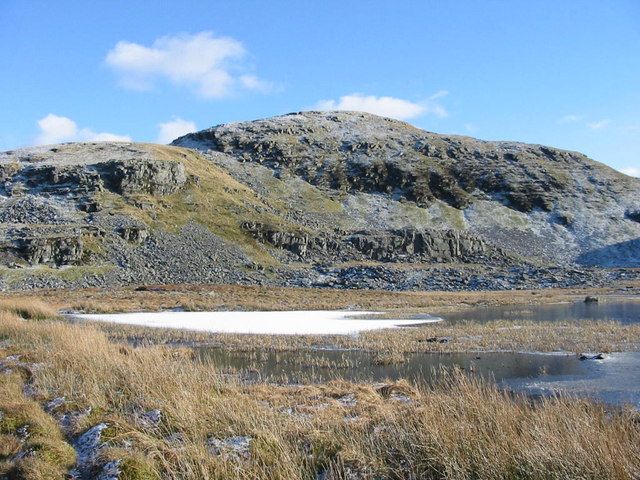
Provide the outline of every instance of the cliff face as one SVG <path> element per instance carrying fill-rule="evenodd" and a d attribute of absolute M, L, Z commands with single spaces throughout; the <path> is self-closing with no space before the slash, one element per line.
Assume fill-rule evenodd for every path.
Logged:
<path fill-rule="evenodd" d="M 518 288 L 602 283 L 616 273 L 587 267 L 640 266 L 640 181 L 619 173 L 580 154 L 547 147 L 507 142 L 487 142 L 465 137 L 436 135 L 397 121 L 360 113 L 338 112 L 307 112 L 251 122 L 223 125 L 177 139 L 172 146 L 126 143 L 92 143 L 45 146 L 0 153 L 0 288 L 52 287 L 152 283 L 204 282 L 404 289 Z"/>

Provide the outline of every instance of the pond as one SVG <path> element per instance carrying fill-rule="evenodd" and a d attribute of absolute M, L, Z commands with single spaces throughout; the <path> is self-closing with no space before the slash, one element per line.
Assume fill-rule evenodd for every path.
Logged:
<path fill-rule="evenodd" d="M 576 354 L 506 353 L 502 352 L 437 354 L 429 353 L 407 354 L 394 357 L 392 364 L 386 357 L 362 351 L 318 350 L 287 352 L 264 351 L 254 352 L 243 352 L 223 350 L 218 348 L 197 348 L 197 353 L 204 361 L 210 361 L 220 370 L 241 374 L 246 381 L 269 381 L 277 383 L 296 383 L 321 382 L 338 379 L 381 382 L 403 378 L 416 383 L 431 383 L 437 378 L 439 369 L 457 367 L 468 373 L 496 382 L 501 388 L 534 396 L 562 393 L 589 397 L 606 403 L 618 405 L 627 404 L 640 408 L 640 352 L 615 353 L 605 356 L 605 360 L 581 360 Z"/>
<path fill-rule="evenodd" d="M 601 298 L 599 302 L 586 303 L 582 301 L 567 303 L 540 305 L 515 305 L 475 307 L 453 312 L 435 312 L 434 315 L 443 317 L 448 323 L 456 323 L 462 321 L 486 322 L 496 320 L 558 321 L 577 321 L 584 320 L 615 321 L 623 324 L 640 323 L 640 297 L 610 297 Z"/>

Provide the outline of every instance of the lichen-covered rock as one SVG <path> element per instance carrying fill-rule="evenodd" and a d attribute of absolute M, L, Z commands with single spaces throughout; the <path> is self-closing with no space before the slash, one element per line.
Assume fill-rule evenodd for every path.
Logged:
<path fill-rule="evenodd" d="M 63 224 L 71 222 L 71 215 L 58 205 L 49 199 L 33 195 L 27 195 L 19 197 L 10 198 L 3 202 L 0 200 L 0 223 L 29 224 Z"/>
<path fill-rule="evenodd" d="M 225 458 L 247 460 L 251 457 L 251 452 L 250 448 L 253 440 L 250 436 L 235 436 L 222 439 L 212 437 L 207 440 L 208 449 L 213 455 L 225 457 Z"/>

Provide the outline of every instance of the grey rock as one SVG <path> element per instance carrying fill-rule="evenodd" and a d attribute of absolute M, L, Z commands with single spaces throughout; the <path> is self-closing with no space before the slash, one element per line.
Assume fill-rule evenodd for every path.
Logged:
<path fill-rule="evenodd" d="M 18 238 L 12 242 L 18 255 L 31 264 L 53 264 L 58 266 L 65 265 L 71 265 L 79 262 L 82 257 L 83 251 L 83 243 L 80 236 L 55 235 L 49 236 L 27 236 Z"/>
<path fill-rule="evenodd" d="M 123 195 L 137 194 L 166 195 L 174 193 L 183 187 L 187 181 L 184 165 L 176 162 L 157 160 L 113 160 L 95 165 L 108 189 Z"/>
<path fill-rule="evenodd" d="M 207 444 L 210 452 L 214 455 L 237 459 L 248 460 L 251 456 L 250 448 L 253 440 L 250 436 L 234 436 L 223 439 L 212 437 L 208 439 Z"/>

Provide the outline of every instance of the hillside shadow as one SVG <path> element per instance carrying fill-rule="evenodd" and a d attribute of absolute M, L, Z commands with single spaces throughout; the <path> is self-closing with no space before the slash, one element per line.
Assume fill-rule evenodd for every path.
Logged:
<path fill-rule="evenodd" d="M 620 267 L 640 267 L 640 237 L 629 241 L 621 242 L 586 252 L 576 258 L 576 262 L 582 265 L 589 266 Z"/>

